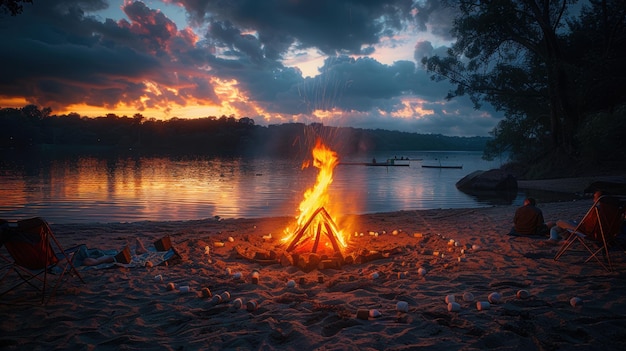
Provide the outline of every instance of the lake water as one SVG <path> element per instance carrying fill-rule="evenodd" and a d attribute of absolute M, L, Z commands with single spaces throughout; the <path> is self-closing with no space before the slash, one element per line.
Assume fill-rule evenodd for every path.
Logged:
<path fill-rule="evenodd" d="M 159 221 L 204 219 L 218 216 L 224 218 L 254 218 L 280 216 L 297 216 L 297 209 L 305 191 L 314 185 L 318 171 L 315 167 L 301 168 L 304 160 L 196 157 L 119 157 L 113 158 L 77 156 L 70 158 L 37 159 L 26 161 L 17 158 L 0 160 L 0 218 L 10 220 L 40 216 L 52 223 L 69 223 Z M 521 203 L 524 193 L 505 198 L 480 199 L 457 190 L 454 184 L 470 172 L 500 167 L 502 161 L 482 161 L 480 152 L 399 152 L 374 154 L 367 158 L 340 159 L 341 163 L 368 162 L 375 157 L 380 163 L 391 157 L 410 158 L 410 167 L 377 167 L 339 164 L 335 169 L 333 182 L 328 192 L 333 214 L 358 214 L 404 210 L 450 208 L 473 208 L 504 204 Z M 422 165 L 440 165 L 462 166 L 461 169 L 422 168 Z"/>

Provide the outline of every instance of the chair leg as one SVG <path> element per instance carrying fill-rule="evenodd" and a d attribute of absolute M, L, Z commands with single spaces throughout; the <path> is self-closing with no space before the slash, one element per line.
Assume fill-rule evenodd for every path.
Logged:
<path fill-rule="evenodd" d="M 591 254 L 584 262 L 586 263 L 593 259 L 595 259 L 603 268 L 609 272 L 613 271 L 610 255 L 606 247 L 603 246 L 598 249 L 594 251 L 585 244 Z M 603 256 L 606 256 L 606 264 L 603 259 L 598 256 L 598 254 L 603 254 Z"/>
<path fill-rule="evenodd" d="M 556 261 L 574 244 L 579 238 L 576 232 L 570 232 L 570 234 L 565 241 L 565 244 L 562 245 L 557 252 L 554 258 L 555 262 Z"/>

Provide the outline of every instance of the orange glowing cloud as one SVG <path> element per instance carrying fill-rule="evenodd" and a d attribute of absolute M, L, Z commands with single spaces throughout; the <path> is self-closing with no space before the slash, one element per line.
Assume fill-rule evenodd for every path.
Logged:
<path fill-rule="evenodd" d="M 205 116 L 240 115 L 241 110 L 237 106 L 246 105 L 248 112 L 252 111 L 258 115 L 263 114 L 263 110 L 255 104 L 250 102 L 248 96 L 239 89 L 237 80 L 224 80 L 213 77 L 209 80 L 213 87 L 219 104 L 210 99 L 204 99 L 189 95 L 181 96 L 179 92 L 186 88 L 185 86 L 175 87 L 170 87 L 151 81 L 144 81 L 145 92 L 138 101 L 126 103 L 120 102 L 114 106 L 104 107 L 91 106 L 84 104 L 74 104 L 69 106 L 63 111 L 56 111 L 62 113 L 74 111 L 82 115 L 93 116 L 104 115 L 113 111 L 118 115 L 133 115 L 140 111 L 144 116 L 159 119 L 166 119 L 171 117 L 186 118 L 196 118 Z"/>
<path fill-rule="evenodd" d="M 416 97 L 404 97 L 402 101 L 403 108 L 395 111 L 390 114 L 393 118 L 413 119 L 422 117 L 426 115 L 434 114 L 434 110 L 426 109 L 422 106 L 426 103 L 426 100 Z"/>
<path fill-rule="evenodd" d="M 316 117 L 320 120 L 322 121 L 327 120 L 331 120 L 339 118 L 346 112 L 335 108 L 332 109 L 326 110 L 322 110 L 320 109 L 312 111 L 312 115 Z"/>
<path fill-rule="evenodd" d="M 0 107 L 5 108 L 21 108 L 30 103 L 31 102 L 27 101 L 24 97 L 4 97 L 0 96 Z"/>

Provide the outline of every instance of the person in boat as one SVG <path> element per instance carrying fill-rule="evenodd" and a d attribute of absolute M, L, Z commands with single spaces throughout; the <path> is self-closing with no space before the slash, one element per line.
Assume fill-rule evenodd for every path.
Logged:
<path fill-rule="evenodd" d="M 536 205 L 536 200 L 531 197 L 527 197 L 524 201 L 522 206 L 516 209 L 513 221 L 514 224 L 509 234 L 509 235 L 524 236 L 547 236 L 551 227 L 553 227 L 555 223 L 545 223 L 543 213 Z"/>

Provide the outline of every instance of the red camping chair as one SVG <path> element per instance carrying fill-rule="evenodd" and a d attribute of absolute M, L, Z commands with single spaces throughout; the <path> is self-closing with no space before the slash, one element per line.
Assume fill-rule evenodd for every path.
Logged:
<path fill-rule="evenodd" d="M 554 258 L 555 262 L 577 243 L 580 243 L 589 255 L 584 262 L 594 259 L 607 271 L 612 271 L 613 267 L 609 251 L 611 247 L 617 244 L 617 237 L 620 233 L 624 219 L 624 205 L 626 198 L 604 195 L 597 199 L 574 230 L 568 230 L 570 233 L 565 242 L 556 254 Z"/>
<path fill-rule="evenodd" d="M 11 287 L 1 292 L 0 297 L 22 285 L 27 284 L 35 288 L 41 292 L 43 304 L 50 285 L 52 289 L 49 294 L 48 301 L 55 294 L 57 289 L 68 273 L 77 276 L 83 284 L 84 281 L 73 264 L 73 254 L 78 247 L 67 251 L 63 249 L 45 220 L 39 217 L 13 222 L 8 222 L 0 219 L 0 248 L 3 244 L 10 257 L 0 254 L 7 263 L 5 272 L 0 281 L 4 282 L 11 272 L 15 272 L 19 278 L 14 279 Z M 63 259 L 67 262 L 61 265 L 56 265 Z M 51 277 L 56 275 L 56 279 Z"/>

